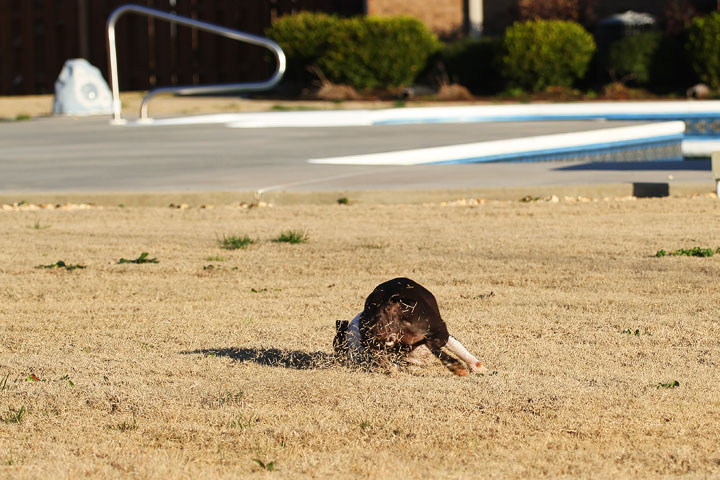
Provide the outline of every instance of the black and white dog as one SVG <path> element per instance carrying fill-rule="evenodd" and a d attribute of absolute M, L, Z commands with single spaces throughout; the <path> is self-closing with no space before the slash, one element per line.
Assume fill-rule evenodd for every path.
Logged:
<path fill-rule="evenodd" d="M 486 371 L 481 362 L 475 357 L 456 339 L 448 333 L 447 327 L 440 314 L 436 300 L 432 293 L 417 283 L 407 278 L 396 278 L 377 286 L 371 294 L 367 297 L 363 311 L 350 321 L 342 320 L 336 321 L 336 336 L 333 343 L 336 356 L 350 365 L 388 365 L 395 359 L 418 365 L 426 364 L 429 357 L 428 351 L 443 362 L 455 375 L 468 376 L 468 371 L 474 373 L 482 373 Z M 454 357 L 446 353 L 443 348 L 447 349 Z M 462 360 L 467 366 L 466 368 L 458 359 Z"/>

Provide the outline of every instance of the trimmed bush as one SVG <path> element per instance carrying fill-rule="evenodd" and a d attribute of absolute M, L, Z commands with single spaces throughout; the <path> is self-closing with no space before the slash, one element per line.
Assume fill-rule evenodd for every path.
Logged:
<path fill-rule="evenodd" d="M 409 17 L 357 17 L 344 19 L 324 14 L 305 12 L 278 19 L 266 32 L 267 36 L 278 43 L 284 50 L 288 59 L 288 71 L 293 75 L 302 77 L 308 66 L 317 66 L 330 82 L 348 84 L 358 89 L 396 87 L 410 84 L 425 66 L 429 57 L 440 47 L 437 38 L 420 20 Z"/>
<path fill-rule="evenodd" d="M 337 25 L 340 20 L 338 17 L 322 13 L 306 12 L 284 16 L 275 21 L 266 31 L 266 36 L 280 45 L 286 55 L 288 63 L 287 73 L 291 76 L 299 79 L 307 76 L 306 67 L 315 64 L 318 60 L 328 50 L 328 39 L 332 31 Z"/>
<path fill-rule="evenodd" d="M 538 20 L 522 23 L 517 22 L 506 30 L 503 40 L 502 74 L 514 86 L 535 91 L 542 91 L 550 86 L 560 86 L 569 87 L 586 73 L 596 47 L 592 36 L 581 26 L 574 22 L 554 20 Z"/>
<path fill-rule="evenodd" d="M 609 79 L 613 81 L 620 81 L 634 87 L 642 87 L 656 92 L 685 90 L 687 86 L 697 82 L 693 74 L 683 49 L 683 37 L 665 34 L 657 31 L 650 31 L 619 39 L 612 43 L 599 60 L 603 70 L 609 74 Z"/>
<path fill-rule="evenodd" d="M 622 38 L 614 42 L 610 46 L 604 67 L 613 79 L 621 81 L 627 80 L 638 85 L 646 86 L 651 81 L 651 64 L 655 53 L 659 48 L 662 37 L 661 32 L 651 31 Z"/>
<path fill-rule="evenodd" d="M 435 66 L 435 75 L 446 73 L 448 81 L 457 83 L 466 87 L 474 93 L 479 94 L 495 94 L 503 90 L 503 82 L 498 69 L 502 45 L 501 38 L 483 37 L 478 39 L 467 38 L 446 44 L 437 52 L 432 61 Z"/>
<path fill-rule="evenodd" d="M 430 55 L 438 49 L 439 43 L 436 36 L 420 21 L 414 18 L 401 16 L 388 18 L 372 17 L 357 17 L 341 20 L 331 33 L 328 40 L 328 50 L 318 60 L 319 67 L 329 80 L 338 83 L 345 83 L 359 89 L 395 87 L 411 84 L 415 78 L 423 69 Z"/>
<path fill-rule="evenodd" d="M 691 67 L 701 80 L 713 89 L 720 89 L 720 12 L 714 12 L 709 15 L 701 17 L 694 18 L 688 32 L 688 41 L 686 45 L 686 49 L 689 55 Z"/>
<path fill-rule="evenodd" d="M 683 90 L 697 81 L 692 75 L 692 71 L 684 54 L 682 46 L 682 38 L 674 35 L 665 35 L 660 32 L 644 32 L 628 37 L 622 38 L 612 43 L 604 60 L 604 68 L 610 75 L 612 79 L 626 82 L 630 85 L 642 87 L 656 91 Z"/>

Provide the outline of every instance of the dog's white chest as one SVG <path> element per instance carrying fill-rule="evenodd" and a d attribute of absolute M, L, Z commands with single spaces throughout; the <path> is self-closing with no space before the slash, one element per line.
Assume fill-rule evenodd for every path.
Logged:
<path fill-rule="evenodd" d="M 352 363 L 356 363 L 360 361 L 363 353 L 363 350 L 360 333 L 360 327 L 359 323 L 362 312 L 361 312 L 352 319 L 347 328 L 346 335 L 348 350 L 348 360 Z"/>

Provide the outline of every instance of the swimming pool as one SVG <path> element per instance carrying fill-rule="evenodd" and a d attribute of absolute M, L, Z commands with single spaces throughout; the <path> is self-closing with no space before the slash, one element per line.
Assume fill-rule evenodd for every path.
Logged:
<path fill-rule="evenodd" d="M 148 125 L 160 126 L 167 125 L 221 124 L 229 128 L 285 128 L 352 127 L 430 123 L 465 123 L 574 120 L 619 120 L 649 122 L 645 125 L 536 137 L 519 137 L 513 140 L 503 140 L 425 149 L 411 149 L 380 154 L 308 159 L 311 163 L 371 165 L 405 165 L 427 163 L 469 163 L 499 161 L 548 161 L 553 160 L 600 161 L 677 160 L 681 158 L 709 157 L 713 151 L 720 151 L 720 101 L 683 101 L 652 102 L 604 102 L 548 104 L 483 105 L 399 108 L 368 110 L 334 110 L 231 113 L 159 119 L 140 122 L 128 122 L 129 126 Z"/>

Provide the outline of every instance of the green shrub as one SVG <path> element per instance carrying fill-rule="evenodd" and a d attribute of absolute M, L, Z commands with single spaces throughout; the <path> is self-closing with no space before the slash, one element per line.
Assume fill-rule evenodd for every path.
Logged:
<path fill-rule="evenodd" d="M 720 12 L 714 12 L 709 15 L 701 17 L 695 17 L 688 31 L 688 40 L 686 45 L 686 49 L 690 59 L 691 67 L 701 80 L 713 89 L 720 88 Z"/>
<path fill-rule="evenodd" d="M 331 82 L 347 84 L 359 89 L 395 87 L 410 84 L 423 69 L 430 55 L 438 49 L 439 43 L 436 36 L 421 22 L 415 18 L 399 16 L 386 18 L 372 17 L 357 17 L 340 20 L 328 38 L 328 50 L 318 60 L 319 68 Z"/>
<path fill-rule="evenodd" d="M 357 17 L 344 19 L 320 13 L 303 12 L 295 15 L 280 18 L 266 31 L 266 35 L 282 47 L 288 59 L 288 76 L 296 80 L 307 81 L 307 67 L 316 66 L 331 82 L 348 84 L 359 89 L 393 87 L 409 84 L 425 66 L 429 56 L 438 49 L 439 43 L 435 35 L 419 20 L 408 17 L 377 18 L 373 17 Z"/>
<path fill-rule="evenodd" d="M 685 54 L 683 46 L 685 39 L 685 35 L 664 35 L 661 39 L 657 49 L 654 52 L 651 64 L 650 81 L 649 87 L 656 90 L 680 90 L 684 93 L 685 89 L 690 85 L 696 84 L 699 80 L 690 65 L 689 60 Z"/>
<path fill-rule="evenodd" d="M 502 45 L 501 39 L 486 36 L 478 39 L 468 38 L 445 44 L 434 56 L 431 62 L 434 66 L 435 74 L 446 74 L 448 81 L 460 84 L 466 87 L 476 94 L 494 94 L 499 92 L 503 89 L 502 78 L 499 73 L 498 67 Z"/>
<path fill-rule="evenodd" d="M 609 80 L 626 82 L 629 86 L 637 86 L 656 91 L 684 90 L 689 85 L 696 83 L 697 79 L 693 76 L 682 47 L 683 41 L 681 36 L 664 34 L 657 31 L 650 31 L 619 39 L 612 43 L 600 60 L 602 67 L 610 76 Z"/>
<path fill-rule="evenodd" d="M 284 16 L 275 21 L 266 31 L 266 36 L 280 45 L 287 58 L 287 74 L 297 79 L 301 78 L 307 74 L 306 67 L 315 64 L 320 57 L 328 50 L 328 39 L 332 31 L 337 25 L 340 20 L 338 17 L 322 13 L 309 12 L 305 11 L 297 14 Z"/>
<path fill-rule="evenodd" d="M 648 84 L 651 78 L 651 63 L 660 44 L 662 36 L 661 32 L 651 31 L 621 38 L 611 44 L 605 62 L 605 68 L 613 79 L 620 81 L 628 80 L 633 83 L 644 86 Z"/>
<path fill-rule="evenodd" d="M 592 36 L 577 23 L 557 20 L 538 20 L 522 23 L 517 22 L 506 30 L 503 40 L 502 72 L 506 79 L 515 86 L 540 92 L 549 86 L 560 86 L 569 87 L 586 73 L 595 50 L 595 44 Z"/>

